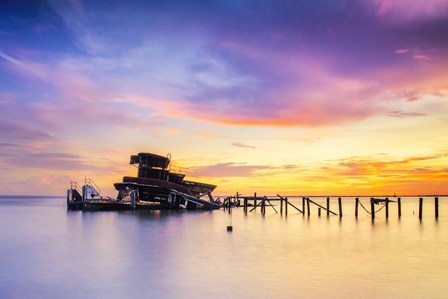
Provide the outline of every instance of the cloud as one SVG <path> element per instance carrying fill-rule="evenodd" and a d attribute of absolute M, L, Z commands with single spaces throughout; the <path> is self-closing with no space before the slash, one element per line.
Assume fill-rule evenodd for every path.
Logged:
<path fill-rule="evenodd" d="M 389 116 L 397 118 L 403 118 L 414 117 L 425 116 L 428 114 L 416 112 L 407 112 L 396 110 L 394 111 L 390 111 L 386 114 Z"/>
<path fill-rule="evenodd" d="M 53 136 L 46 132 L 33 127 L 21 125 L 16 123 L 18 121 L 9 122 L 4 119 L 0 119 L 0 130 L 2 133 L 2 137 L 4 141 L 9 140 L 34 140 L 47 141 L 53 139 Z"/>
<path fill-rule="evenodd" d="M 445 70 L 448 66 L 445 22 L 448 22 L 443 10 L 446 1 L 430 1 L 425 4 L 408 4 L 404 1 L 392 2 L 383 0 L 368 2 L 363 1 L 318 3 L 304 2 L 284 3 L 273 0 L 256 4 L 249 1 L 238 5 L 224 2 L 213 2 L 198 9 L 198 2 L 143 3 L 131 2 L 100 8 L 88 2 L 52 2 L 54 13 L 62 23 L 59 33 L 77 47 L 75 51 L 69 47 L 54 52 L 50 47 L 42 52 L 14 57 L 3 51 L 0 56 L 23 74 L 45 82 L 44 99 L 39 99 L 32 105 L 41 121 L 66 115 L 72 120 L 94 121 L 96 115 L 103 115 L 101 122 L 150 126 L 140 114 L 156 118 L 184 119 L 232 125 L 261 126 L 291 126 L 316 127 L 355 122 L 390 111 L 390 102 L 397 99 L 389 96 L 405 90 L 419 90 L 414 99 L 446 90 Z M 401 13 L 408 6 L 414 11 L 411 16 L 425 10 L 425 24 L 405 24 L 401 26 L 385 23 L 378 17 Z M 68 112 L 79 108 L 77 118 Z M 139 115 L 135 106 L 145 108 Z M 26 53 L 22 46 L 15 52 Z"/>
<path fill-rule="evenodd" d="M 254 146 L 249 145 L 239 142 L 234 142 L 233 141 L 232 146 L 244 148 L 256 149 L 256 147 Z"/>
<path fill-rule="evenodd" d="M 400 177 L 405 174 L 408 175 L 414 175 L 419 176 L 423 174 L 439 174 L 447 171 L 446 167 L 433 166 L 432 161 L 444 158 L 448 156 L 445 152 L 440 154 L 428 156 L 422 156 L 410 157 L 400 160 L 377 160 L 353 158 L 345 159 L 338 163 L 341 168 L 341 175 L 356 176 L 371 177 L 389 175 L 398 176 Z M 421 163 L 428 163 L 428 165 L 421 169 Z"/>
<path fill-rule="evenodd" d="M 228 162 L 226 163 L 218 163 L 213 165 L 207 166 L 203 166 L 190 168 L 190 170 L 188 173 L 189 176 L 198 177 L 246 177 L 255 175 L 256 171 L 263 170 L 270 168 L 268 166 L 256 165 L 247 165 L 239 163 Z"/>
<path fill-rule="evenodd" d="M 379 16 L 385 16 L 396 19 L 395 21 L 407 22 L 446 17 L 448 14 L 448 1 L 444 0 L 411 1 L 407 0 L 375 0 L 377 7 Z"/>
<path fill-rule="evenodd" d="M 35 149 L 28 146 L 24 146 L 19 144 L 1 144 L 0 148 L 8 150 L 0 152 L 0 162 L 5 165 L 16 168 L 25 168 L 30 169 L 34 168 L 43 169 L 51 169 L 76 170 L 90 168 L 95 168 L 96 166 L 87 164 L 84 158 L 80 156 L 66 153 L 39 152 Z"/>
<path fill-rule="evenodd" d="M 427 49 L 411 48 L 413 49 L 398 49 L 394 51 L 395 54 L 402 55 L 406 55 L 411 57 L 416 60 L 428 61 L 434 59 L 436 59 L 438 55 L 438 50 L 429 48 Z"/>
<path fill-rule="evenodd" d="M 224 178 L 229 177 L 242 177 L 251 178 L 249 177 L 258 178 L 267 177 L 271 178 L 275 176 L 281 176 L 308 171 L 307 169 L 303 169 L 297 165 L 291 164 L 274 166 L 270 165 L 247 165 L 244 163 L 227 162 L 225 163 L 218 163 L 213 165 L 194 167 L 190 168 L 188 175 L 198 177 L 220 177 Z"/>
<path fill-rule="evenodd" d="M 55 131 L 82 123 L 90 123 L 114 125 L 114 126 L 151 128 L 156 123 L 164 120 L 152 107 L 159 107 L 163 112 L 169 110 L 160 108 L 165 105 L 169 107 L 173 106 L 170 101 L 126 92 L 113 88 L 108 88 L 96 83 L 88 75 L 59 63 L 47 64 L 14 58 L 0 51 L 0 56 L 14 66 L 14 71 L 22 76 L 26 80 L 38 79 L 49 86 L 45 94 L 34 94 L 32 101 L 10 101 L 6 107 L 9 113 L 2 121 L 4 127 L 20 127 L 24 128 L 34 126 L 34 130 Z M 12 93 L 16 97 L 28 97 L 32 95 L 20 92 Z M 27 125 L 16 125 L 17 118 Z M 131 107 L 145 108 L 137 111 Z M 12 97 L 9 93 L 5 100 Z"/>
<path fill-rule="evenodd" d="M 50 145 L 42 146 L 39 144 L 27 143 L 23 144 L 19 143 L 0 143 L 0 165 L 5 168 L 14 169 L 26 169 L 30 170 L 34 169 L 45 170 L 59 170 L 65 172 L 75 172 L 79 170 L 100 173 L 104 172 L 113 173 L 121 171 L 126 167 L 122 165 L 118 165 L 112 161 L 105 159 L 94 159 L 84 156 L 67 152 L 49 151 L 48 147 L 60 147 L 58 140 L 51 140 Z"/>
<path fill-rule="evenodd" d="M 8 182 L 2 186 L 2 190 L 3 194 L 11 194 L 34 195 L 57 195 L 64 196 L 64 190 L 62 186 L 69 186 L 70 181 L 70 177 L 66 175 L 57 174 L 59 175 L 47 175 L 31 176 L 21 180 L 17 181 L 12 181 Z M 26 189 L 23 187 L 26 186 Z"/>

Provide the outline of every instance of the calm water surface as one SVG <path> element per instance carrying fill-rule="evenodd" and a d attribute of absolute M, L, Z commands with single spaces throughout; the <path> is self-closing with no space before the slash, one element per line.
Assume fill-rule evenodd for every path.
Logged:
<path fill-rule="evenodd" d="M 401 220 L 397 216 L 396 205 L 391 204 L 389 221 L 385 219 L 384 210 L 379 213 L 373 224 L 367 212 L 361 211 L 357 221 L 354 216 L 354 199 L 343 199 L 344 216 L 318 217 L 316 207 L 312 208 L 311 217 L 304 217 L 290 208 L 288 217 L 281 216 L 269 208 L 264 218 L 259 211 L 244 215 L 242 208 L 234 210 L 231 216 L 225 211 L 197 212 L 91 212 L 67 211 L 64 198 L 1 196 L 0 201 L 0 298 L 261 298 L 448 298 L 448 199 L 440 199 L 440 216 L 438 222 L 434 218 L 434 199 L 425 198 L 423 222 L 418 221 L 418 199 L 403 199 Z M 234 229 L 232 233 L 225 232 L 231 219 Z M 324 198 L 315 200 L 324 205 Z M 337 210 L 335 198 L 332 207 Z"/>

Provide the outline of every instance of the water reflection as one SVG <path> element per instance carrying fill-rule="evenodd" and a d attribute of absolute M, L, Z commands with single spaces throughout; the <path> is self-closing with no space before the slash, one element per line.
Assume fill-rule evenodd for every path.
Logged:
<path fill-rule="evenodd" d="M 446 230 L 448 222 L 447 202 L 440 200 L 441 207 L 439 220 L 435 221 L 432 209 L 425 211 L 422 223 L 412 211 L 419 201 L 403 202 L 401 219 L 397 218 L 396 210 L 391 208 L 389 220 L 380 212 L 373 223 L 369 214 L 360 212 L 358 218 L 354 217 L 354 200 L 343 200 L 344 217 L 318 215 L 314 206 L 309 218 L 290 208 L 287 218 L 268 209 L 264 217 L 258 211 L 244 214 L 242 209 L 233 209 L 231 216 L 234 232 L 226 233 L 230 215 L 222 211 L 205 212 L 175 211 L 67 212 L 63 199 L 24 199 L 0 200 L 1 250 L 0 269 L 0 298 L 7 298 L 195 298 L 320 298 L 329 296 L 333 298 L 373 298 L 377 297 L 410 298 L 428 297 L 444 299 L 448 286 L 440 281 L 448 274 L 445 266 L 448 262 Z M 314 200 L 322 205 L 327 204 L 323 198 Z"/>

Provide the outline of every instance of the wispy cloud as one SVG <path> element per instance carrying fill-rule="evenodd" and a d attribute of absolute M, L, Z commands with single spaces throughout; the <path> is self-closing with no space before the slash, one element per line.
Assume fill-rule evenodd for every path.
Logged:
<path fill-rule="evenodd" d="M 378 10 L 378 14 L 381 16 L 386 16 L 395 19 L 395 21 L 408 22 L 418 21 L 430 19 L 446 17 L 448 14 L 448 1 L 444 0 L 413 1 L 403 0 L 375 0 Z"/>
<path fill-rule="evenodd" d="M 239 147 L 243 148 L 256 149 L 256 147 L 251 145 L 249 145 L 239 142 L 232 142 L 232 146 Z"/>
<path fill-rule="evenodd" d="M 222 178 L 233 177 L 260 178 L 265 177 L 281 176 L 295 174 L 308 171 L 294 164 L 282 165 L 248 165 L 245 163 L 225 162 L 227 163 L 219 163 L 211 165 L 190 168 L 188 174 L 189 176 L 200 177 L 220 177 Z"/>
<path fill-rule="evenodd" d="M 415 175 L 419 176 L 425 174 L 446 172 L 448 168 L 434 165 L 433 161 L 447 157 L 447 154 L 436 154 L 438 155 L 409 157 L 401 160 L 381 160 L 363 159 L 355 158 L 344 160 L 339 163 L 343 175 L 374 177 L 375 176 L 381 177 L 386 175 L 391 176 Z"/>
<path fill-rule="evenodd" d="M 18 120 L 14 122 L 9 122 L 4 120 L 0 120 L 0 130 L 2 133 L 2 137 L 4 141 L 11 140 L 50 140 L 54 137 L 48 133 L 37 128 L 34 128 L 30 126 L 26 126 L 19 124 L 17 124 Z"/>
<path fill-rule="evenodd" d="M 115 162 L 105 159 L 94 159 L 81 155 L 68 152 L 64 152 L 50 151 L 45 145 L 44 147 L 32 144 L 10 143 L 0 143 L 0 166 L 12 169 L 26 169 L 30 170 L 34 169 L 45 170 L 58 170 L 64 173 L 79 171 L 80 170 L 86 173 L 117 173 L 126 171 L 125 168 L 126 165 L 120 165 Z M 51 144 L 57 147 L 61 147 L 56 140 L 52 140 Z"/>
<path fill-rule="evenodd" d="M 392 117 L 399 118 L 416 117 L 428 115 L 424 113 L 414 112 L 406 112 L 397 110 L 395 111 L 390 111 L 386 114 Z"/>
<path fill-rule="evenodd" d="M 89 107 L 80 117 L 90 119 L 87 111 L 98 112 L 100 106 L 107 118 L 119 120 L 117 103 L 136 105 L 157 111 L 165 117 L 247 126 L 291 126 L 316 127 L 360 121 L 388 111 L 378 99 L 386 97 L 388 102 L 394 99 L 387 96 L 412 88 L 420 90 L 414 99 L 446 89 L 444 70 L 448 63 L 445 59 L 447 48 L 441 39 L 443 29 L 425 26 L 419 32 L 407 27 L 386 26 L 375 17 L 371 4 L 353 3 L 349 11 L 341 4 L 329 3 L 327 9 L 316 4 L 292 3 L 289 13 L 284 12 L 282 6 L 275 2 L 255 7 L 253 13 L 248 13 L 244 4 L 237 10 L 232 5 L 219 2 L 203 8 L 210 13 L 219 11 L 223 18 L 213 18 L 198 12 L 194 4 L 185 4 L 178 13 L 154 14 L 153 18 L 142 18 L 142 11 L 149 9 L 154 12 L 164 11 L 173 5 L 161 6 L 152 2 L 138 8 L 132 1 L 120 8 L 127 13 L 117 14 L 113 6 L 97 14 L 86 2 L 77 1 L 65 3 L 53 3 L 54 12 L 63 20 L 67 33 L 74 38 L 80 51 L 57 56 L 50 62 L 41 63 L 17 58 L 2 51 L 1 57 L 28 74 L 40 79 L 62 92 L 66 102 L 81 101 L 82 107 Z M 373 1 L 380 15 L 405 14 L 404 8 L 410 6 L 416 14 L 424 10 L 429 23 L 444 16 L 440 12 L 447 2 L 434 0 L 424 4 L 383 1 Z M 305 21 L 309 13 L 320 17 L 319 26 L 311 25 Z M 417 35 L 413 44 L 403 37 L 409 34 Z M 283 14 L 285 18 L 274 18 L 270 10 Z M 393 56 L 410 56 L 412 61 L 399 59 Z M 137 24 L 146 31 L 132 30 Z M 248 25 L 247 19 L 254 21 L 254 27 Z M 230 24 L 224 21 L 227 17 L 235 22 Z M 390 40 L 394 40 L 395 47 L 391 49 Z M 122 116 L 130 116 L 130 108 Z M 329 9 L 333 12 L 324 18 Z M 197 27 L 198 22 L 207 26 Z M 125 118 L 122 123 L 132 122 Z M 360 25 L 364 31 L 356 30 Z M 158 34 L 162 27 L 164 34 Z M 131 118 L 138 119 L 134 113 Z"/>
<path fill-rule="evenodd" d="M 192 167 L 188 173 L 189 176 L 200 177 L 246 177 L 254 175 L 256 171 L 267 169 L 269 168 L 268 166 L 256 165 L 247 165 L 239 163 L 228 162 L 226 163 L 218 163 L 213 165 L 197 167 Z"/>

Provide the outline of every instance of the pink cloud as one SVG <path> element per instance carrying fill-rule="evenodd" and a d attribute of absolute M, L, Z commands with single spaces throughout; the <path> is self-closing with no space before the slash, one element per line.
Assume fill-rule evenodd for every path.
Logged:
<path fill-rule="evenodd" d="M 437 49 L 427 48 L 429 49 L 425 49 L 415 48 L 407 49 L 401 48 L 403 49 L 399 49 L 395 50 L 395 54 L 404 55 L 409 55 L 407 56 L 414 58 L 412 59 L 419 60 L 428 61 L 433 59 L 437 59 L 438 54 L 439 54 Z"/>
<path fill-rule="evenodd" d="M 435 59 L 430 63 L 426 61 L 416 62 L 410 66 L 405 71 L 395 68 L 385 68 L 374 73 L 373 76 L 378 78 L 382 78 L 382 89 L 377 92 L 377 94 L 386 100 L 405 99 L 412 101 L 418 100 L 426 96 L 431 96 L 446 97 L 448 94 L 448 83 L 446 80 L 446 70 L 448 67 L 448 62 L 443 59 Z"/>
<path fill-rule="evenodd" d="M 375 0 L 377 7 L 378 11 L 378 15 L 384 17 L 391 17 L 395 21 L 410 21 L 423 19 L 436 18 L 448 15 L 448 0 L 427 0 L 423 1 L 415 0 Z"/>
<path fill-rule="evenodd" d="M 123 91 L 120 86 L 112 87 L 101 86 L 88 76 L 62 64 L 48 65 L 19 60 L 0 52 L 1 56 L 16 67 L 22 75 L 40 79 L 55 87 L 63 95 L 59 98 L 54 95 L 48 99 L 39 100 L 29 106 L 35 113 L 34 118 L 53 127 L 60 125 L 67 121 L 96 121 L 119 125 L 146 126 L 151 123 L 159 123 L 169 118 L 202 121 L 233 125 L 262 126 L 299 126 L 308 127 L 325 126 L 362 120 L 379 113 L 385 113 L 391 109 L 382 107 L 380 99 L 388 101 L 402 97 L 411 98 L 403 94 L 405 90 L 414 99 L 418 99 L 427 94 L 445 94 L 448 88 L 445 78 L 446 62 L 438 60 L 437 51 L 399 48 L 395 51 L 395 55 L 412 55 L 414 60 L 406 66 L 406 71 L 395 66 L 373 67 L 369 74 L 342 74 L 332 69 L 330 63 L 323 63 L 319 57 L 310 54 L 284 53 L 269 49 L 255 49 L 241 43 L 221 41 L 222 46 L 229 47 L 243 57 L 264 61 L 266 69 L 280 73 L 275 76 L 285 76 L 289 82 L 268 82 L 272 77 L 262 75 L 257 79 L 246 80 L 244 86 L 232 84 L 228 86 L 193 86 L 188 96 L 166 97 L 135 93 L 132 89 Z M 431 55 L 431 60 L 422 58 Z M 132 109 L 137 107 L 145 109 Z"/>
<path fill-rule="evenodd" d="M 11 126 L 15 119 L 22 118 L 22 124 L 34 125 L 38 124 L 52 130 L 83 122 L 95 123 L 99 124 L 106 123 L 117 125 L 149 127 L 148 125 L 161 120 L 160 116 L 155 115 L 155 107 L 162 106 L 164 102 L 169 108 L 174 105 L 170 102 L 147 96 L 142 96 L 130 93 L 125 93 L 115 88 L 107 88 L 94 83 L 92 79 L 80 72 L 60 64 L 42 64 L 14 58 L 0 51 L 0 56 L 11 64 L 16 72 L 29 79 L 37 79 L 56 88 L 56 93 L 34 94 L 33 100 L 25 105 L 14 100 L 21 96 L 20 93 L 4 93 L 0 101 L 7 101 L 8 105 L 4 108 L 9 111 L 3 121 Z M 151 109 L 145 111 L 145 117 L 141 117 L 138 112 L 132 111 L 128 107 L 123 111 L 121 107 L 113 106 L 124 104 Z"/>

